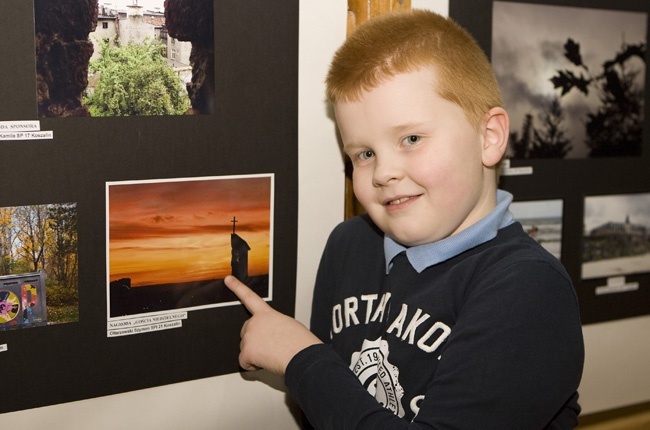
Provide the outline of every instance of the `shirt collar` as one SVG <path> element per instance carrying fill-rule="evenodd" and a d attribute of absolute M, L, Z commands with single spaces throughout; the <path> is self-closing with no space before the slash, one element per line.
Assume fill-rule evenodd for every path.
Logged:
<path fill-rule="evenodd" d="M 401 252 L 405 251 L 409 262 L 418 273 L 433 265 L 437 264 L 488 241 L 496 237 L 498 230 L 513 223 L 514 217 L 508 208 L 513 198 L 511 194 L 502 190 L 497 190 L 497 203 L 495 208 L 487 215 L 476 223 L 456 234 L 437 241 L 407 248 L 388 237 L 384 235 L 384 249 L 386 265 L 386 274 L 391 270 L 393 258 Z"/>

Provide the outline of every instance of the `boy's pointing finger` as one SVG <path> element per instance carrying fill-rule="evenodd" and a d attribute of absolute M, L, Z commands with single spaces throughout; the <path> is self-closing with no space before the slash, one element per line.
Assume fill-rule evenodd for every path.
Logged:
<path fill-rule="evenodd" d="M 301 350 L 311 345 L 321 343 L 320 339 L 313 334 L 302 324 L 293 318 L 276 311 L 251 289 L 233 276 L 227 276 L 224 280 L 225 284 L 239 299 L 252 315 L 243 325 L 240 333 L 241 339 L 239 361 L 242 368 L 248 370 L 263 368 L 279 375 L 284 375 L 287 367 L 292 358 Z"/>
<path fill-rule="evenodd" d="M 269 305 L 258 295 L 246 285 L 233 276 L 228 275 L 224 280 L 225 285 L 237 296 L 242 303 L 253 315 L 258 312 L 268 309 Z"/>

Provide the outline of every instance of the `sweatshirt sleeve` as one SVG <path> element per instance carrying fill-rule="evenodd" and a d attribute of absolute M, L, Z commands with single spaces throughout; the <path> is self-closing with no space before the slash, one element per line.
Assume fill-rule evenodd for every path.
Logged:
<path fill-rule="evenodd" d="M 507 263 L 481 282 L 485 286 L 468 298 L 440 356 L 435 376 L 430 382 L 416 420 L 432 424 L 432 428 L 472 428 L 495 429 L 572 428 L 576 425 L 579 408 L 576 391 L 580 382 L 584 357 L 584 349 L 577 300 L 570 280 L 549 262 L 538 260 Z"/>
<path fill-rule="evenodd" d="M 363 228 L 367 228 L 367 224 L 359 219 L 353 219 L 339 225 L 331 234 L 322 256 L 317 275 L 313 301 L 310 329 L 325 343 L 309 347 L 297 354 L 288 365 L 285 377 L 285 382 L 291 395 L 300 406 L 311 423 L 318 429 L 396 429 L 404 427 L 409 424 L 383 407 L 365 388 L 343 360 L 330 345 L 331 311 L 332 307 L 331 286 L 339 283 L 338 277 L 343 275 L 338 261 L 340 251 L 349 249 L 351 232 Z M 371 425 L 365 426 L 363 421 L 370 417 L 378 417 L 382 422 L 382 427 Z"/>
<path fill-rule="evenodd" d="M 288 366 L 285 379 L 290 395 L 296 400 L 311 423 L 318 429 L 356 429 L 371 428 L 376 429 L 381 427 L 364 427 L 363 422 L 364 418 L 378 415 L 383 417 L 384 428 L 397 429 L 404 422 L 382 406 L 369 394 L 349 368 L 330 346 L 326 344 L 319 344 L 307 348 L 295 356 Z"/>

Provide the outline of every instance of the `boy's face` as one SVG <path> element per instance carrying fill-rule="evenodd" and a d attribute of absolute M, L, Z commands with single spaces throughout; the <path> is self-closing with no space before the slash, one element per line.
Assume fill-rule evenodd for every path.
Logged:
<path fill-rule="evenodd" d="M 459 232 L 481 219 L 494 208 L 496 183 L 493 171 L 484 167 L 485 137 L 469 123 L 460 107 L 442 98 L 434 91 L 436 75 L 430 67 L 415 72 L 400 74 L 369 92 L 364 92 L 359 102 L 340 102 L 335 105 L 336 116 L 345 151 L 354 164 L 353 183 L 355 195 L 377 225 L 390 237 L 407 247 L 437 241 Z"/>

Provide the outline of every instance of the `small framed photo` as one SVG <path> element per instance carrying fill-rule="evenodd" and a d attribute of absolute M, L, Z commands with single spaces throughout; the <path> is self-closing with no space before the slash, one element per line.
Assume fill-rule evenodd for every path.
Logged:
<path fill-rule="evenodd" d="M 154 321 L 141 318 L 164 314 L 172 314 L 184 317 L 184 311 L 240 304 L 237 298 L 225 286 L 222 279 L 231 274 L 244 282 L 265 299 L 272 299 L 273 185 L 273 174 L 112 182 L 106 184 L 107 206 L 107 292 L 109 335 L 131 334 L 111 330 L 133 324 L 121 324 L 117 321 L 139 318 L 141 322 Z"/>
<path fill-rule="evenodd" d="M 516 220 L 521 223 L 525 231 L 548 251 L 559 260 L 561 259 L 563 215 L 563 200 L 559 199 L 554 199 L 550 200 L 520 201 L 511 203 L 510 210 L 513 214 Z"/>

